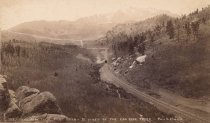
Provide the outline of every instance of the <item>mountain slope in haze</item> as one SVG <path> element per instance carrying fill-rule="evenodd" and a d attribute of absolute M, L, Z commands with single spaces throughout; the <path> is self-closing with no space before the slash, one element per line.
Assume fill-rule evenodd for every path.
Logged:
<path fill-rule="evenodd" d="M 116 24 L 135 21 L 144 20 L 144 19 L 152 17 L 156 15 L 162 14 L 166 14 L 174 16 L 177 16 L 167 11 L 154 9 L 145 9 L 129 8 L 129 9 L 122 11 L 118 11 L 114 13 L 108 14 L 98 15 L 87 17 L 81 18 L 75 21 L 64 21 L 66 20 L 58 21 L 42 21 L 44 20 L 38 21 L 26 22 L 18 25 L 8 30 L 10 31 L 24 33 L 32 34 L 49 37 L 66 39 L 83 40 L 87 40 L 96 39 L 104 36 L 106 32 L 116 25 Z"/>

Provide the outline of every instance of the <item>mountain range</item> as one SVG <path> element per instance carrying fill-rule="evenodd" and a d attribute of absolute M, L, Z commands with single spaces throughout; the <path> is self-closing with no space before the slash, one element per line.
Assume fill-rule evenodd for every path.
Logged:
<path fill-rule="evenodd" d="M 133 8 L 131 7 L 125 10 L 120 10 L 116 12 L 107 14 L 96 15 L 87 17 L 80 18 L 74 21 L 61 20 L 59 21 L 49 21 L 43 20 L 27 22 L 22 23 L 9 29 L 8 30 L 8 31 L 34 35 L 47 37 L 59 39 L 82 40 L 94 40 L 104 36 L 108 30 L 110 30 L 118 24 L 127 23 L 131 23 L 139 21 L 156 16 L 162 14 L 166 14 L 170 16 L 178 16 L 168 11 L 167 11 L 155 9 L 147 9 Z"/>

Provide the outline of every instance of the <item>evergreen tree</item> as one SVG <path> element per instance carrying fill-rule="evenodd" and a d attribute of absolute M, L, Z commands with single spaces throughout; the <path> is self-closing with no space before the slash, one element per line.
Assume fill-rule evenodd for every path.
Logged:
<path fill-rule="evenodd" d="M 20 57 L 20 46 L 19 45 L 15 47 L 15 52 L 16 52 L 18 57 Z"/>
<path fill-rule="evenodd" d="M 184 27 L 185 30 L 188 38 L 190 38 L 191 31 L 190 24 L 191 23 L 187 22 Z"/>
<path fill-rule="evenodd" d="M 5 50 L 5 51 L 7 54 L 14 55 L 15 51 L 14 47 L 10 42 L 6 45 Z"/>
<path fill-rule="evenodd" d="M 195 36 L 196 37 L 198 33 L 199 27 L 199 22 L 197 20 L 195 23 L 194 21 L 191 25 L 194 37 Z"/>
<path fill-rule="evenodd" d="M 178 23 L 176 29 L 177 27 L 177 38 L 179 42 L 180 40 L 180 32 L 181 24 Z"/>
<path fill-rule="evenodd" d="M 174 38 L 175 33 L 174 28 L 173 22 L 171 20 L 167 22 L 166 31 L 169 36 L 170 39 Z"/>

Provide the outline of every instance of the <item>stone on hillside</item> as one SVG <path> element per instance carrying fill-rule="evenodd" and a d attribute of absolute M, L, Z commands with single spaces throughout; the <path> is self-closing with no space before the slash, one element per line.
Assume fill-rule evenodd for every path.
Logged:
<path fill-rule="evenodd" d="M 32 88 L 26 86 L 23 86 L 19 87 L 16 91 L 16 95 L 18 100 L 20 100 L 24 98 L 33 94 L 39 93 L 40 91 L 38 89 Z"/>
<path fill-rule="evenodd" d="M 144 56 L 140 56 L 136 58 L 136 61 L 140 63 L 141 66 L 143 62 L 144 63 L 146 59 L 147 55 L 142 55 Z"/>
<path fill-rule="evenodd" d="M 134 61 L 131 66 L 128 67 L 131 69 L 136 65 L 136 61 Z"/>

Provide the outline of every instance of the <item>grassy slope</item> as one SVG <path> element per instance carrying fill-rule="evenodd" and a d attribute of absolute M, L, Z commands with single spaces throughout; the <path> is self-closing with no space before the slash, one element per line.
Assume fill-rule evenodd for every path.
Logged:
<path fill-rule="evenodd" d="M 1 71 L 1 73 L 8 75 L 9 85 L 10 89 L 15 89 L 22 85 L 26 85 L 40 89 L 42 91 L 50 91 L 56 96 L 58 103 L 65 114 L 70 117 L 137 117 L 141 114 L 146 117 L 150 117 L 154 119 L 158 117 L 163 117 L 168 115 L 159 111 L 153 106 L 147 103 L 138 100 L 130 95 L 125 93 L 123 90 L 119 89 L 122 94 L 123 99 L 119 99 L 115 87 L 108 85 L 111 89 L 107 89 L 107 84 L 99 80 L 98 66 L 76 58 L 77 54 L 82 54 L 87 57 L 93 60 L 93 57 L 87 50 L 79 48 L 75 46 L 64 46 L 45 43 L 40 43 L 12 42 L 11 44 L 15 47 L 20 46 L 20 52 L 19 57 L 17 50 L 12 53 L 4 48 L 8 46 L 8 44 L 4 43 L 2 53 L 3 54 L 2 61 L 3 65 Z"/>

